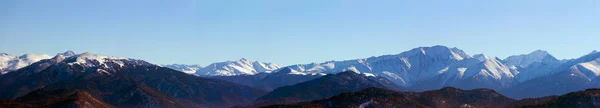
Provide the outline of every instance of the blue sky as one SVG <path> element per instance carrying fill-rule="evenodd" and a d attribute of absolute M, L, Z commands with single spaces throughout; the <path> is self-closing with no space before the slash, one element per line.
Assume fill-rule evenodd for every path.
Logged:
<path fill-rule="evenodd" d="M 387 54 L 395 54 L 421 46 L 442 45 L 461 48 L 470 54 L 484 53 L 488 55 L 504 58 L 510 55 L 528 53 L 538 49 L 547 50 L 558 58 L 575 58 L 599 49 L 600 32 L 600 1 L 596 0 L 210 0 L 32 0 L 1 0 L 0 5 L 0 51 L 15 55 L 27 53 L 44 53 L 53 54 L 69 50 L 135 58 L 161 64 L 178 63 L 208 65 L 209 63 L 244 58 L 252 60 L 273 62 L 284 65 L 362 58 Z"/>

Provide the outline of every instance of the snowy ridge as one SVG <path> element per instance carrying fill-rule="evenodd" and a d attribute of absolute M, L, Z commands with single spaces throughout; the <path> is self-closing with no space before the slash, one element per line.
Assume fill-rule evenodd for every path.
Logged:
<path fill-rule="evenodd" d="M 198 70 L 195 74 L 201 76 L 226 76 L 245 75 L 252 75 L 257 74 L 262 72 L 266 72 L 268 73 L 272 71 L 281 68 L 278 65 L 269 63 L 263 63 L 250 61 L 244 58 L 241 59 L 237 61 L 230 61 L 215 63 L 209 65 L 205 67 Z"/>
<path fill-rule="evenodd" d="M 49 59 L 52 57 L 46 54 L 27 54 L 20 56 L 14 56 L 4 53 L 0 53 L 0 74 L 4 74 L 8 72 L 16 70 L 27 66 L 38 61 L 45 59 Z"/>
<path fill-rule="evenodd" d="M 102 65 L 106 65 L 105 62 L 111 61 L 116 63 L 120 65 L 121 66 L 125 65 L 120 61 L 118 60 L 127 60 L 129 59 L 124 57 L 108 56 L 103 55 L 88 53 L 90 52 L 86 52 L 75 56 L 74 55 L 75 61 L 71 62 L 68 62 L 68 64 L 73 65 L 73 64 L 86 65 L 91 67 L 93 66 Z M 95 63 L 93 62 L 97 62 L 97 64 Z"/>
<path fill-rule="evenodd" d="M 541 62 L 544 60 L 548 61 L 549 62 L 556 62 L 560 61 L 558 60 L 551 55 L 546 51 L 542 50 L 537 50 L 533 52 L 525 55 L 525 54 L 513 56 L 510 56 L 503 60 L 508 64 L 513 65 L 521 67 L 526 67 L 533 63 L 537 62 Z"/>
<path fill-rule="evenodd" d="M 600 74 L 600 57 L 599 59 L 592 61 L 588 62 L 580 63 L 572 67 L 580 71 L 585 74 L 588 79 L 591 80 L 599 76 Z"/>
<path fill-rule="evenodd" d="M 176 70 L 181 71 L 188 74 L 193 74 L 200 69 L 203 68 L 202 66 L 198 65 L 194 65 L 178 64 L 172 64 L 168 65 L 161 65 L 161 66 L 169 68 Z"/>
<path fill-rule="evenodd" d="M 437 89 L 448 86 L 458 87 L 466 89 L 480 88 L 484 88 L 501 89 L 509 86 L 513 84 L 515 75 L 519 73 L 514 66 L 508 66 L 503 63 L 499 59 L 495 57 L 491 57 L 481 54 L 477 54 L 470 58 L 466 58 L 460 61 L 449 66 L 442 70 L 441 74 L 433 78 L 421 80 L 411 87 L 418 89 L 425 90 Z M 475 82 L 477 83 L 463 84 L 461 83 L 467 83 L 469 82 Z M 496 87 L 498 88 L 491 88 Z"/>
<path fill-rule="evenodd" d="M 225 76 L 248 75 L 252 75 L 260 73 L 269 73 L 282 67 L 279 66 L 279 65 L 271 63 L 260 62 L 256 61 L 251 61 L 244 58 L 241 59 L 237 61 L 230 61 L 214 63 L 209 65 L 205 67 L 202 67 L 198 65 L 183 65 L 179 64 L 165 65 L 162 66 L 177 70 L 182 71 L 189 74 L 194 74 L 200 76 Z"/>
<path fill-rule="evenodd" d="M 108 75 L 115 74 L 113 73 L 118 72 L 121 70 L 133 67 L 148 66 L 159 66 L 142 60 L 127 58 L 125 57 L 109 56 L 98 54 L 94 54 L 87 52 L 79 54 L 76 54 L 69 56 L 69 54 L 59 54 L 53 58 L 57 63 L 48 68 L 51 69 L 61 69 L 57 71 L 70 73 L 81 72 L 93 72 L 102 73 Z"/>
<path fill-rule="evenodd" d="M 575 60 L 574 60 L 564 64 L 567 64 L 564 66 L 570 66 L 569 70 L 576 70 L 579 72 L 583 73 L 588 79 L 588 80 L 592 80 L 600 76 L 600 53 L 598 52 L 595 53 L 592 53 Z"/>
<path fill-rule="evenodd" d="M 489 76 L 494 79 L 499 80 L 506 78 L 512 78 L 514 77 L 513 73 L 510 68 L 502 63 L 496 58 L 487 58 L 483 59 L 477 59 L 484 61 L 473 66 L 468 67 L 464 74 L 463 79 L 466 78 L 476 76 Z"/>

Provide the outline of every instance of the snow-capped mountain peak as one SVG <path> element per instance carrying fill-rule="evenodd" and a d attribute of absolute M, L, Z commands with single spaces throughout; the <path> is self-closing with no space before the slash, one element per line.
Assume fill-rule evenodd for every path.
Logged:
<path fill-rule="evenodd" d="M 548 52 L 544 50 L 539 49 L 537 50 L 536 50 L 528 55 L 537 56 L 545 56 L 550 54 Z"/>
<path fill-rule="evenodd" d="M 256 71 L 259 72 L 265 72 L 269 73 L 273 71 L 273 70 L 277 70 L 277 69 L 281 68 L 279 65 L 271 63 L 267 63 L 255 61 L 256 62 L 251 63 L 253 64 Z"/>
<path fill-rule="evenodd" d="M 471 77 L 475 75 L 478 75 L 489 76 L 497 80 L 500 80 L 504 78 L 513 78 L 515 72 L 512 72 L 510 67 L 503 64 L 498 58 L 494 57 L 495 58 L 488 58 L 484 60 L 482 64 L 479 65 L 481 66 L 475 66 L 475 68 L 467 68 L 469 69 L 465 72 L 465 76 L 463 77 Z"/>
<path fill-rule="evenodd" d="M 58 53 L 57 55 L 65 56 L 66 57 L 75 56 L 76 54 L 74 51 L 70 50 L 67 51 L 63 53 Z"/>
<path fill-rule="evenodd" d="M 93 54 L 89 52 L 86 52 L 84 53 L 70 57 L 68 58 L 73 60 L 69 61 L 67 61 L 67 63 L 72 64 L 87 64 L 88 66 L 99 65 L 104 65 L 106 61 L 122 60 L 127 59 L 129 59 L 124 57 L 108 56 L 97 54 Z M 97 64 L 93 63 L 95 62 L 99 63 Z M 122 63 L 119 64 L 122 65 Z"/>
<path fill-rule="evenodd" d="M 81 72 L 85 73 L 89 72 L 100 73 L 110 75 L 121 70 L 129 68 L 144 67 L 151 67 L 155 66 L 158 67 L 160 66 L 141 60 L 128 58 L 124 57 L 110 56 L 98 54 L 94 54 L 89 52 L 84 52 L 86 53 L 77 54 L 73 56 L 67 57 L 59 54 L 53 58 L 51 62 L 55 62 L 52 66 L 47 69 L 57 69 L 62 72 L 67 72 L 71 73 L 76 72 Z M 65 68 L 69 66 L 71 68 Z"/>
<path fill-rule="evenodd" d="M 508 64 L 521 67 L 526 67 L 533 63 L 538 62 L 545 62 L 543 61 L 550 62 L 561 62 L 555 58 L 546 51 L 542 50 L 537 50 L 528 54 L 524 54 L 520 55 L 510 56 L 503 60 L 504 61 Z"/>
<path fill-rule="evenodd" d="M 465 58 L 469 58 L 470 56 L 463 51 L 457 48 L 450 48 L 445 46 L 437 45 L 436 46 L 428 47 L 422 47 L 416 48 L 406 52 L 399 54 L 402 55 L 414 55 L 418 54 L 425 55 L 425 56 L 439 58 L 444 59 L 448 59 L 461 60 Z"/>
<path fill-rule="evenodd" d="M 161 66 L 169 68 L 176 70 L 181 71 L 188 74 L 192 74 L 196 73 L 196 71 L 204 67 L 200 66 L 201 65 L 195 65 L 179 64 L 168 64 L 166 65 L 161 65 Z"/>
<path fill-rule="evenodd" d="M 478 59 L 480 61 L 485 61 L 489 59 L 490 58 L 486 55 L 482 54 L 477 54 L 472 56 L 474 57 L 472 58 Z"/>
<path fill-rule="evenodd" d="M 272 71 L 280 68 L 281 67 L 275 64 L 267 63 L 252 61 L 243 58 L 237 61 L 230 61 L 215 63 L 211 64 L 206 67 L 197 70 L 195 74 L 201 76 L 226 76 L 245 75 L 252 75 L 264 72 L 270 72 Z"/>
<path fill-rule="evenodd" d="M 243 62 L 247 62 L 250 61 L 245 58 L 241 58 L 239 61 Z"/>

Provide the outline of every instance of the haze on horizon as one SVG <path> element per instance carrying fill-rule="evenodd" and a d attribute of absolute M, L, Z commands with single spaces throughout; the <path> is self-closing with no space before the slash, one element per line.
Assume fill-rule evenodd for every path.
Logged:
<path fill-rule="evenodd" d="M 257 0 L 253 1 L 235 0 L 218 1 L 198 0 L 165 1 L 161 0 L 112 0 L 94 1 L 72 0 L 39 1 L 33 0 L 2 0 L 0 4 L 0 52 L 18 55 L 29 53 L 39 53 L 54 54 L 70 50 L 80 53 L 88 52 L 141 59 L 160 64 L 199 64 L 204 66 L 216 62 L 246 58 L 250 60 L 271 62 L 283 65 L 299 64 L 335 60 L 344 60 L 391 54 L 397 54 L 417 47 L 439 45 L 460 48 L 471 55 L 481 53 L 502 58 L 512 55 L 525 54 L 538 49 L 545 50 L 560 59 L 576 58 L 598 49 L 600 37 L 600 1 L 592 0 L 565 1 L 559 0 L 514 0 L 490 1 L 464 0 L 446 1 L 442 0 L 408 1 L 381 0 L 371 1 L 349 0 L 303 0 L 299 1 Z"/>

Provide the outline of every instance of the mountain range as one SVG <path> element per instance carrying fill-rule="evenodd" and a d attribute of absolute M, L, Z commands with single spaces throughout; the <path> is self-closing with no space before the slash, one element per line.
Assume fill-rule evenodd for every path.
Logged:
<path fill-rule="evenodd" d="M 528 54 L 512 56 L 505 59 L 501 59 L 496 57 L 491 57 L 483 54 L 469 55 L 460 49 L 441 46 L 434 46 L 430 47 L 420 47 L 398 54 L 373 57 L 361 59 L 338 61 L 329 61 L 322 63 L 301 64 L 288 66 L 281 69 L 289 69 L 288 74 L 309 76 L 331 74 L 350 70 L 365 75 L 382 77 L 388 79 L 398 85 L 416 91 L 436 90 L 448 86 L 464 89 L 489 88 L 503 93 L 512 98 L 520 99 L 531 97 L 538 97 L 556 95 L 597 87 L 600 78 L 598 78 L 600 66 L 598 63 L 600 53 L 594 52 L 576 59 L 558 60 L 546 51 L 538 50 Z M 278 72 L 270 74 L 284 74 Z"/>
<path fill-rule="evenodd" d="M 59 89 L 78 90 L 85 91 L 103 101 L 116 107 L 225 107 L 232 106 L 237 104 L 250 102 L 266 93 L 264 91 L 220 80 L 199 77 L 146 62 L 142 60 L 88 53 L 76 54 L 78 55 L 66 56 L 60 54 L 50 59 L 45 59 L 22 68 L 0 76 L 0 99 L 18 99 L 39 89 L 55 90 Z"/>
<path fill-rule="evenodd" d="M 14 56 L 4 53 L 0 54 L 0 98 L 0 105 L 27 105 L 21 107 L 35 107 L 37 101 L 47 101 L 48 106 L 57 105 L 86 106 L 78 103 L 96 100 L 100 101 L 91 104 L 103 107 L 255 107 L 279 104 L 291 104 L 304 101 L 309 106 L 327 105 L 327 101 L 309 101 L 329 98 L 334 100 L 338 96 L 365 91 L 372 94 L 381 92 L 396 96 L 387 98 L 409 98 L 404 100 L 393 100 L 403 102 L 407 105 L 418 107 L 435 107 L 440 104 L 422 97 L 423 93 L 436 97 L 441 94 L 432 91 L 440 90 L 444 92 L 455 91 L 460 94 L 472 92 L 483 93 L 484 96 L 495 96 L 499 93 L 508 98 L 499 97 L 493 101 L 490 105 L 516 105 L 527 106 L 534 102 L 538 106 L 552 106 L 561 102 L 551 100 L 560 98 L 551 96 L 600 87 L 600 52 L 594 51 L 579 58 L 559 60 L 546 51 L 536 50 L 531 53 L 511 56 L 503 59 L 482 54 L 469 55 L 459 48 L 439 46 L 419 47 L 396 54 L 350 60 L 290 65 L 282 67 L 276 64 L 244 59 L 214 63 L 207 66 L 178 64 L 158 65 L 143 60 L 88 53 L 77 54 L 72 51 L 57 54 L 53 57 L 46 54 L 26 54 L 22 56 Z M 473 98 L 461 97 L 444 97 L 440 99 L 466 98 L 466 101 L 448 102 L 452 105 L 461 105 L 486 107 L 483 103 L 490 103 L 484 100 L 475 102 L 467 99 L 478 99 L 476 94 Z M 372 101 L 368 99 L 366 105 L 387 105 L 373 103 L 381 102 L 374 97 Z M 42 95 L 35 95 L 40 94 L 56 95 L 57 99 L 47 99 Z M 383 90 L 369 89 L 374 87 L 394 90 L 389 92 Z M 524 99 L 542 97 L 544 100 L 538 100 Z M 27 97 L 38 97 L 43 100 L 28 98 Z M 514 104 L 522 102 L 527 104 Z M 356 103 L 343 103 L 343 105 Z"/>

